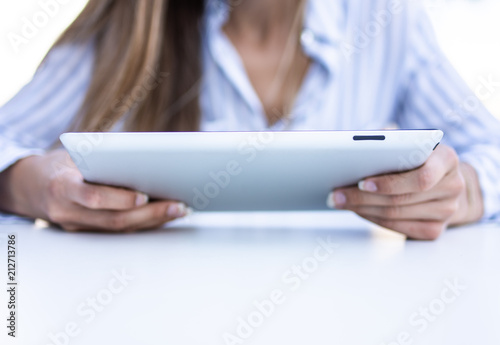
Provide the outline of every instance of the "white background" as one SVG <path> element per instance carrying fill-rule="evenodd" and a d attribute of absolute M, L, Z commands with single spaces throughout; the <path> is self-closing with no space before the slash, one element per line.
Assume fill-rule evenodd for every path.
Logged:
<path fill-rule="evenodd" d="M 495 81 L 500 81 L 500 41 L 498 37 L 500 30 L 500 0 L 420 0 L 425 2 L 433 21 L 443 48 L 454 65 L 473 90 L 478 86 L 480 77 L 487 79 L 491 74 Z M 21 34 L 24 17 L 31 21 L 43 10 L 40 3 L 53 3 L 57 0 L 30 0 L 14 1 L 2 0 L 0 8 L 0 106 L 8 101 L 23 85 L 29 81 L 40 62 L 52 44 L 60 34 L 72 21 L 86 4 L 87 0 L 58 0 L 67 3 L 59 5 L 53 12 L 44 26 L 26 44 L 22 44 L 17 51 L 9 40 L 9 34 Z M 485 105 L 500 119 L 500 87 L 497 87 L 490 98 L 485 100 Z"/>

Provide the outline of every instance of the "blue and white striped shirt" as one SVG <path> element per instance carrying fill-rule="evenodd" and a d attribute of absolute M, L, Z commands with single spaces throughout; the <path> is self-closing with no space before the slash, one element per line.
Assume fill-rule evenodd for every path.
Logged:
<path fill-rule="evenodd" d="M 500 123 L 492 117 L 474 94 L 466 86 L 439 49 L 430 23 L 418 1 L 393 0 L 308 0 L 301 41 L 303 50 L 313 61 L 300 90 L 292 111 L 287 118 L 269 127 L 262 105 L 247 75 L 239 55 L 223 32 L 222 27 L 231 9 L 229 4 L 221 1 L 209 2 L 205 23 L 203 46 L 203 59 L 204 73 L 201 89 L 202 131 L 230 131 L 330 129 L 335 130 L 360 129 L 380 129 L 395 124 L 404 129 L 427 128 L 440 128 L 446 133 L 443 143 L 454 147 L 462 160 L 471 164 L 477 170 L 485 202 L 484 220 L 500 216 L 500 186 L 497 182 L 500 170 Z M 0 172 L 25 156 L 44 153 L 68 127 L 82 103 L 91 78 L 94 52 L 92 44 L 81 46 L 65 46 L 54 49 L 29 83 L 9 102 L 0 110 Z"/>

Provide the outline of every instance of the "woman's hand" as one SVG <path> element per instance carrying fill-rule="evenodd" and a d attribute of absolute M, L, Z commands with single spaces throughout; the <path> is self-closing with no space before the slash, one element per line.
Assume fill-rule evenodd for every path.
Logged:
<path fill-rule="evenodd" d="M 158 227 L 169 221 L 185 216 L 188 210 L 184 204 L 168 201 L 149 202 L 146 195 L 133 191 L 117 188 L 86 183 L 66 152 L 59 149 L 44 156 L 34 156 L 23 159 L 2 174 L 0 180 L 0 189 L 3 194 L 0 201 L 0 208 L 10 212 L 34 218 L 40 218 L 59 225 L 64 229 L 70 231 L 86 230 L 131 231 Z"/>
<path fill-rule="evenodd" d="M 433 153 L 426 163 L 418 169 L 407 172 L 371 177 L 361 181 L 357 187 L 341 188 L 336 190 L 329 196 L 328 201 L 329 206 L 339 209 L 352 210 L 362 217 L 379 225 L 402 233 L 413 239 L 430 240 L 436 239 L 449 225 L 455 225 L 471 223 L 479 220 L 483 213 L 483 201 L 477 176 L 475 170 L 468 164 L 460 163 L 457 154 L 452 148 L 440 145 Z"/>

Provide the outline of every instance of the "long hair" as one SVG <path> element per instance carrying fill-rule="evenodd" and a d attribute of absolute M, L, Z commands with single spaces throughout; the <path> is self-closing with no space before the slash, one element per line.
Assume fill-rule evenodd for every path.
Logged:
<path fill-rule="evenodd" d="M 131 131 L 198 131 L 200 125 L 199 86 L 202 73 L 201 60 L 201 36 L 200 25 L 204 10 L 204 0 L 90 0 L 82 12 L 57 41 L 53 47 L 68 44 L 93 44 L 95 50 L 93 75 L 82 106 L 74 121 L 71 129 L 81 131 L 108 131 L 118 120 L 123 119 L 125 129 Z"/>

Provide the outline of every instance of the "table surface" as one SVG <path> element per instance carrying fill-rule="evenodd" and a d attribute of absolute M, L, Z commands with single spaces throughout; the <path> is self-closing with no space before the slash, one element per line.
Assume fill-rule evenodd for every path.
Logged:
<path fill-rule="evenodd" d="M 7 337 L 7 328 L 1 327 L 0 339 L 2 344 L 266 344 L 500 344 L 500 224 L 487 224 L 451 229 L 433 242 L 408 241 L 401 235 L 376 227 L 347 212 L 310 212 L 302 213 L 196 214 L 159 230 L 130 234 L 72 233 L 29 223 L 16 223 L 0 225 L 0 296 L 0 313 L 3 326 L 8 313 L 7 273 L 7 235 L 16 235 L 17 303 L 16 338 Z"/>

